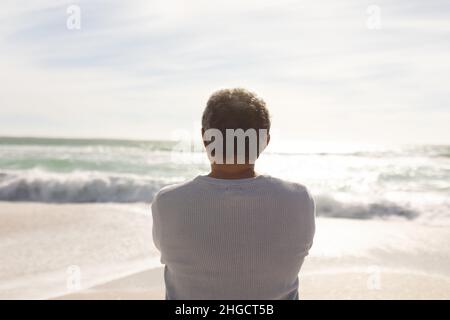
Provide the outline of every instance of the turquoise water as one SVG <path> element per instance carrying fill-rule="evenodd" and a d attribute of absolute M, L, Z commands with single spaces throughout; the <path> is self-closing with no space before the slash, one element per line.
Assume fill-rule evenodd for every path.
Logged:
<path fill-rule="evenodd" d="M 207 172 L 208 164 L 200 146 L 170 141 L 148 141 L 79 139 L 4 138 L 0 138 L 0 201 L 30 201 L 64 203 L 81 202 L 150 202 L 154 194 L 164 185 L 183 181 Z M 319 148 L 295 144 L 283 149 L 275 142 L 274 147 L 267 150 L 257 163 L 257 169 L 261 172 L 302 183 L 308 186 L 316 197 L 319 215 L 356 218 L 395 217 L 444 221 L 450 216 L 450 146 L 436 146 L 430 145 L 376 148 L 355 146 L 345 147 L 330 145 Z"/>

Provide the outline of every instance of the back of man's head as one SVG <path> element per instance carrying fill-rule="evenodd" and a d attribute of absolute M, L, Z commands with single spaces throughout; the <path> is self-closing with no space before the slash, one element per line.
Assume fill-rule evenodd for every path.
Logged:
<path fill-rule="evenodd" d="M 207 150 L 213 153 L 208 155 L 217 163 L 223 158 L 228 165 L 231 158 L 233 163 L 253 163 L 265 147 L 268 141 L 267 137 L 270 129 L 270 116 L 265 102 L 255 94 L 242 88 L 220 90 L 212 94 L 208 101 L 202 117 L 202 126 L 204 134 L 204 139 Z M 216 145 L 208 150 L 208 144 L 215 141 Z M 221 141 L 217 141 L 219 132 L 222 136 Z M 217 151 L 219 146 L 223 147 L 222 152 Z M 242 149 L 239 148 L 241 143 Z"/>

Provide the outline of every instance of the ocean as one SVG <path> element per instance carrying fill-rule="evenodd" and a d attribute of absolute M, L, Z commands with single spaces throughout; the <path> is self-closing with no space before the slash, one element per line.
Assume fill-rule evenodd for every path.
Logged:
<path fill-rule="evenodd" d="M 403 219 L 438 225 L 450 225 L 450 145 L 426 145 L 386 147 L 329 144 L 325 145 L 295 143 L 281 147 L 281 143 L 273 143 L 257 162 L 257 171 L 304 184 L 310 189 L 316 200 L 318 216 L 339 217 L 357 219 Z M 4 137 L 0 139 L 0 201 L 58 203 L 126 203 L 151 202 L 155 193 L 163 186 L 187 180 L 208 171 L 206 156 L 198 144 L 187 142 L 83 139 L 16 138 Z"/>

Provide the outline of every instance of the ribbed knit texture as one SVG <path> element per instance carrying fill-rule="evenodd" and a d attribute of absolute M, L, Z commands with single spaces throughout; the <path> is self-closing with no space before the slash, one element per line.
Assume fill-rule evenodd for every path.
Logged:
<path fill-rule="evenodd" d="M 315 228 L 315 214 L 314 201 L 304 186 L 264 175 L 249 179 L 227 180 L 201 176 L 182 184 L 165 187 L 156 195 L 152 204 L 153 222 L 153 237 L 156 247 L 161 251 L 161 261 L 165 266 L 166 299 L 298 299 L 298 274 L 302 264 L 312 244 Z"/>

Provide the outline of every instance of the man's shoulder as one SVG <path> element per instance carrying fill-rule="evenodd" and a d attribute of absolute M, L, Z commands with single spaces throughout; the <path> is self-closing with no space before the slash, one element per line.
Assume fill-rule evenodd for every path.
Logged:
<path fill-rule="evenodd" d="M 267 177 L 268 183 L 270 183 L 271 195 L 283 201 L 286 206 L 292 206 L 298 209 L 301 208 L 305 210 L 295 211 L 296 212 L 303 212 L 300 216 L 304 217 L 308 217 L 314 220 L 315 214 L 315 202 L 313 197 L 310 192 L 306 186 L 300 183 L 282 179 L 274 177 Z"/>
<path fill-rule="evenodd" d="M 184 194 L 189 192 L 190 191 L 196 186 L 195 179 L 196 178 L 188 180 L 187 181 L 169 185 L 162 187 L 156 194 L 154 198 L 154 200 L 161 200 L 165 198 L 171 197 Z"/>
<path fill-rule="evenodd" d="M 286 192 L 297 194 L 309 194 L 309 192 L 306 186 L 300 183 L 287 180 L 275 177 L 268 175 L 264 175 L 265 180 L 267 184 L 268 184 L 275 189 L 277 189 L 281 191 Z"/>

